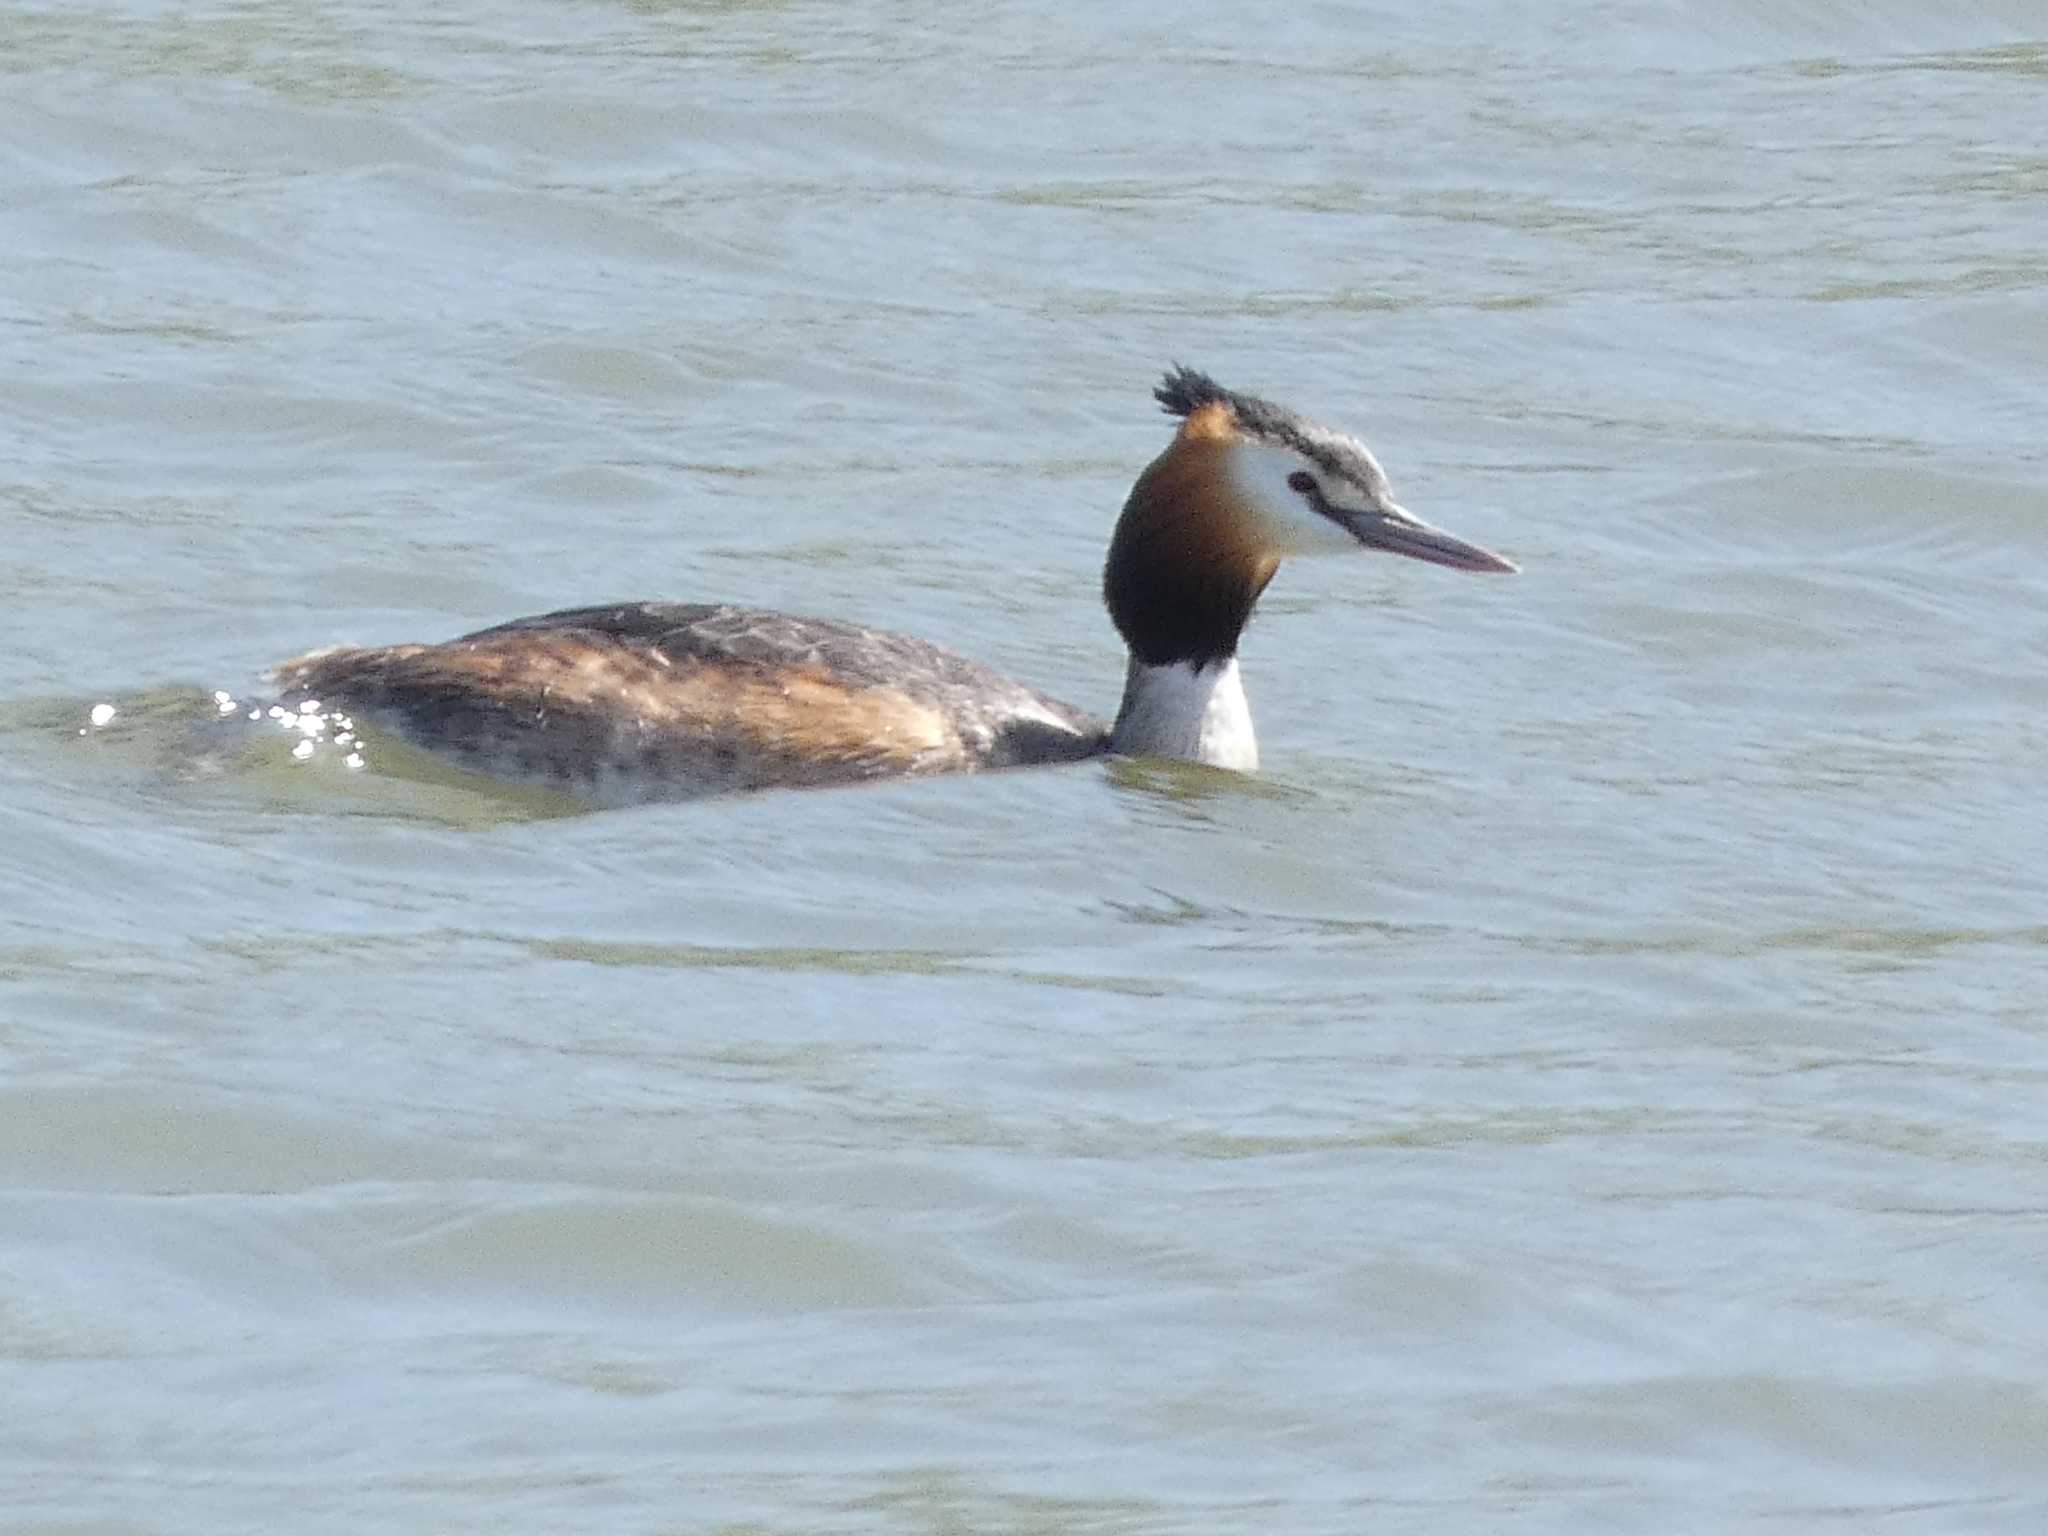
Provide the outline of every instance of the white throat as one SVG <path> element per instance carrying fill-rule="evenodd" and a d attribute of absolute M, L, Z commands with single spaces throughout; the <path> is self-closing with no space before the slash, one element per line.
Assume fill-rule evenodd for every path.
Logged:
<path fill-rule="evenodd" d="M 1112 731 L 1110 748 L 1117 753 L 1184 759 L 1244 772 L 1257 770 L 1258 754 L 1252 723 L 1235 656 L 1201 665 L 1191 662 L 1150 665 L 1131 658 L 1121 707 Z"/>

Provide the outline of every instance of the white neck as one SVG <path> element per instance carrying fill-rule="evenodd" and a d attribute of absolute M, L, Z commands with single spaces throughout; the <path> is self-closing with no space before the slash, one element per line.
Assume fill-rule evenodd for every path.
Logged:
<path fill-rule="evenodd" d="M 1131 658 L 1121 707 L 1112 731 L 1110 748 L 1118 753 L 1183 759 L 1244 772 L 1255 771 L 1259 763 L 1255 735 L 1235 656 L 1201 665 L 1191 662 L 1150 665 Z"/>

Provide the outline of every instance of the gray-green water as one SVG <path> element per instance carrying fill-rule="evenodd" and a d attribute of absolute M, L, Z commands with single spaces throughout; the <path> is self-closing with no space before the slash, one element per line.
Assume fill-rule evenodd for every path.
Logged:
<path fill-rule="evenodd" d="M 0 6 L 0 1523 L 33 1531 L 2037 1532 L 2048 1527 L 2048 448 L 2048 12 L 2028 4 L 1146 7 L 829 4 L 127 3 Z M 224 774 L 192 774 L 184 723 L 279 656 L 327 641 L 435 638 L 524 611 L 617 597 L 735 598 L 907 627 L 1105 710 L 1122 664 L 1093 587 L 1114 508 L 1165 432 L 1146 391 L 1175 357 L 1361 431 L 1414 509 L 1524 561 L 1514 582 L 1357 559 L 1283 571 L 1245 654 L 1268 770 L 1254 782 L 1123 765 L 575 817 L 266 743 Z"/>

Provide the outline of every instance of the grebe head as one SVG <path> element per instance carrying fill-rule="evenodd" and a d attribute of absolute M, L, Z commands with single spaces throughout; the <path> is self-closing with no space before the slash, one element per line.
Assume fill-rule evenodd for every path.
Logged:
<path fill-rule="evenodd" d="M 1203 373 L 1177 366 L 1154 392 L 1164 410 L 1182 420 L 1174 439 L 1135 483 L 1118 523 L 1105 567 L 1104 596 L 1114 622 L 1135 656 L 1150 664 L 1221 659 L 1233 654 L 1252 607 L 1284 557 L 1374 549 L 1473 572 L 1515 572 L 1513 562 L 1419 519 L 1394 501 L 1383 469 L 1363 443 L 1270 402 L 1225 389 Z"/>
<path fill-rule="evenodd" d="M 1378 550 L 1472 572 L 1514 572 L 1513 562 L 1419 519 L 1394 502 L 1385 473 L 1363 443 L 1270 402 L 1225 389 L 1203 373 L 1176 366 L 1155 391 L 1156 399 L 1182 423 L 1168 447 L 1142 472 L 1129 495 L 1113 536 L 1104 572 L 1104 600 L 1132 656 L 1125 701 L 1112 739 L 1118 750 L 1188 757 L 1232 767 L 1255 767 L 1256 753 L 1234 661 L 1239 639 L 1259 596 L 1287 556 Z"/>

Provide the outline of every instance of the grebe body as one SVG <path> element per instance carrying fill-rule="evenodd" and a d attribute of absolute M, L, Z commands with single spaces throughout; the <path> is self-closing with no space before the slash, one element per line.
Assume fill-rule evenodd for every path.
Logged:
<path fill-rule="evenodd" d="M 1179 758 L 1250 771 L 1259 759 L 1236 657 L 1240 635 L 1284 557 L 1372 548 L 1471 571 L 1514 571 L 1511 562 L 1419 520 L 1394 503 L 1382 469 L 1359 441 L 1180 367 L 1154 393 L 1180 425 L 1168 447 L 1139 475 L 1116 526 L 1103 572 L 1103 599 L 1129 651 L 1122 705 L 1110 724 L 914 636 L 733 605 L 630 603 L 572 609 L 513 621 L 442 643 L 330 649 L 293 659 L 274 669 L 289 704 L 347 715 L 469 771 L 610 804 L 1074 761 L 1113 752 Z"/>
<path fill-rule="evenodd" d="M 819 786 L 878 778 L 1074 761 L 1109 751 L 1108 726 L 959 655 L 910 636 L 845 623 L 740 607 L 647 602 L 566 610 L 514 621 L 443 643 L 315 652 L 278 668 L 288 700 L 314 700 L 470 771 L 610 804 L 686 798 L 758 788 Z"/>

